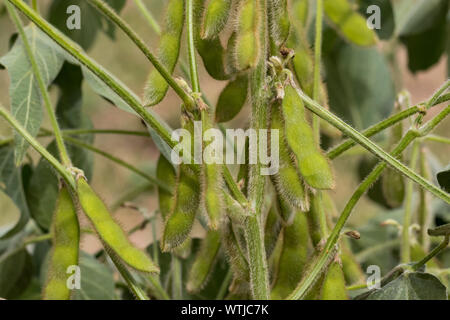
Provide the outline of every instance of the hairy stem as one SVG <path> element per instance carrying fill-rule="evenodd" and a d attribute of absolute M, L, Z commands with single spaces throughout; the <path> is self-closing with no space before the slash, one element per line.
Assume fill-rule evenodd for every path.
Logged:
<path fill-rule="evenodd" d="M 134 0 L 134 1 L 137 6 L 139 10 L 143 15 L 144 16 L 151 27 L 156 34 L 159 35 L 161 34 L 161 29 L 158 23 L 142 1 L 143 0 Z"/>
<path fill-rule="evenodd" d="M 70 173 L 65 167 L 38 142 L 35 138 L 31 136 L 28 132 L 0 103 L 0 116 L 4 118 L 34 149 L 44 158 L 49 162 L 52 166 L 71 187 L 75 189 L 75 182 L 72 175 Z"/>
<path fill-rule="evenodd" d="M 270 295 L 267 262 L 265 252 L 261 221 L 261 207 L 263 203 L 265 181 L 265 177 L 260 174 L 261 164 L 259 163 L 250 166 L 249 175 L 248 202 L 252 213 L 252 217 L 248 219 L 245 229 L 249 260 L 253 261 L 250 265 L 250 281 L 253 298 L 259 300 L 269 299 Z M 267 41 L 266 37 L 267 27 L 266 16 L 267 18 L 267 11 L 266 0 L 255 0 L 259 2 L 259 8 L 260 12 L 254 13 L 260 15 L 259 30 L 261 49 L 258 65 L 250 72 L 250 92 L 252 109 L 251 128 L 257 131 L 261 129 L 267 128 L 267 105 L 268 103 L 265 90 L 267 86 L 266 79 L 266 73 L 267 67 L 266 63 Z"/>
<path fill-rule="evenodd" d="M 314 73 L 313 96 L 314 101 L 318 101 L 320 93 L 320 86 L 321 76 L 320 71 L 322 51 L 322 37 L 323 15 L 323 0 L 316 0 L 316 13 L 315 34 L 314 57 Z M 314 116 L 312 122 L 315 140 L 320 144 L 320 119 L 318 116 Z"/>
<path fill-rule="evenodd" d="M 406 263 L 410 262 L 411 258 L 411 254 L 410 252 L 411 248 L 410 241 L 410 228 L 412 217 L 412 207 L 413 199 L 414 183 L 410 180 L 408 180 L 406 188 L 406 192 L 404 206 L 403 226 L 402 230 L 401 253 L 401 262 Z M 410 164 L 410 168 L 414 170 L 416 166 L 419 153 L 419 149 L 420 145 L 418 141 L 414 141 L 413 148 L 411 155 Z"/>
<path fill-rule="evenodd" d="M 438 254 L 447 247 L 449 243 L 450 235 L 446 235 L 444 238 L 444 239 L 441 244 L 440 244 L 435 248 L 426 256 L 421 260 L 413 265 L 412 268 L 415 271 L 419 270 L 422 266 L 423 266 L 430 260 Z"/>

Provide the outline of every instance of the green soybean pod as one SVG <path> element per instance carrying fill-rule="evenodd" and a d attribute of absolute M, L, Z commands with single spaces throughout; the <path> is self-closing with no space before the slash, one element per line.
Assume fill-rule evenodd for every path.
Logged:
<path fill-rule="evenodd" d="M 345 280 L 347 285 L 351 285 L 356 283 L 360 283 L 364 282 L 365 278 L 365 274 L 360 265 L 351 251 L 347 242 L 349 241 L 342 241 L 343 240 L 349 240 L 347 239 L 341 239 L 341 249 L 342 253 L 341 253 L 340 257 L 342 261 L 342 267 L 344 274 Z"/>
<path fill-rule="evenodd" d="M 261 18 L 259 4 L 257 0 L 242 0 L 239 5 L 236 27 L 235 62 L 237 70 L 244 70 L 256 66 L 260 52 L 259 27 Z"/>
<path fill-rule="evenodd" d="M 59 193 L 51 227 L 53 239 L 53 248 L 50 255 L 49 269 L 47 276 L 47 281 L 43 293 L 44 300 L 70 300 L 71 292 L 67 284 L 67 271 L 69 267 L 78 265 L 79 251 L 79 246 L 80 230 L 75 207 L 69 191 L 64 184 Z"/>
<path fill-rule="evenodd" d="M 233 273 L 233 279 L 238 282 L 243 283 L 249 283 L 249 266 L 247 258 L 246 253 L 240 245 L 238 237 L 236 233 L 239 230 L 235 230 L 236 228 L 229 219 L 225 219 L 224 223 L 222 224 L 220 229 L 221 235 L 221 240 L 224 251 L 227 258 L 229 262 L 230 267 Z"/>
<path fill-rule="evenodd" d="M 218 35 L 223 29 L 227 23 L 232 2 L 231 0 L 209 0 L 204 13 L 202 27 L 201 31 L 203 40 L 205 38 L 210 38 Z"/>
<path fill-rule="evenodd" d="M 299 170 L 305 181 L 311 187 L 317 189 L 333 189 L 335 184 L 333 171 L 327 158 L 322 153 L 314 138 L 312 129 L 305 117 L 305 108 L 302 100 L 295 89 L 290 85 L 285 86 L 285 95 L 282 103 L 282 107 L 285 126 L 286 141 L 296 157 Z"/>
<path fill-rule="evenodd" d="M 187 288 L 188 292 L 199 292 L 207 283 L 209 276 L 212 272 L 217 258 L 220 247 L 220 232 L 215 230 L 209 230 L 206 235 L 206 236 L 202 241 L 201 246 L 197 254 L 193 264 L 189 271 L 188 277 Z"/>
<path fill-rule="evenodd" d="M 157 163 L 156 174 L 157 178 L 165 183 L 173 192 L 170 192 L 163 188 L 158 187 L 158 195 L 159 209 L 164 220 L 168 217 L 171 212 L 174 203 L 174 199 L 173 194 L 175 189 L 176 181 L 176 172 L 174 168 L 170 162 L 161 154 Z"/>
<path fill-rule="evenodd" d="M 165 21 L 165 25 L 161 37 L 158 52 L 158 60 L 172 73 L 174 70 L 178 60 L 180 50 L 181 38 L 184 22 L 184 0 L 169 0 Z M 144 93 L 144 102 L 146 106 L 152 106 L 158 104 L 163 99 L 167 92 L 168 88 L 168 83 L 155 68 L 150 72 Z"/>
<path fill-rule="evenodd" d="M 303 211 L 307 211 L 309 208 L 309 203 L 308 196 L 296 165 L 293 159 L 292 153 L 287 145 L 286 140 L 282 113 L 281 108 L 281 103 L 278 99 L 272 107 L 271 114 L 271 131 L 278 130 L 279 136 L 279 168 L 277 173 L 271 177 L 274 183 L 276 189 L 283 201 L 289 203 L 290 205 Z"/>
<path fill-rule="evenodd" d="M 225 80 L 229 79 L 231 75 L 227 72 L 227 68 L 225 63 L 226 57 L 226 50 L 222 45 L 218 35 L 213 37 L 203 39 L 201 34 L 203 13 L 205 9 L 205 0 L 194 0 L 194 25 L 195 45 L 198 52 L 201 57 L 206 70 L 210 76 L 217 80 Z"/>
<path fill-rule="evenodd" d="M 276 206 L 272 204 L 272 206 L 266 215 L 264 233 L 264 239 L 266 254 L 267 257 L 270 257 L 276 245 L 281 229 L 281 222 L 277 212 Z"/>
<path fill-rule="evenodd" d="M 82 209 L 89 218 L 102 241 L 106 243 L 112 250 L 111 254 L 115 254 L 124 262 L 129 266 L 141 272 L 154 273 L 158 273 L 159 269 L 149 257 L 145 253 L 133 246 L 120 226 L 112 217 L 106 206 L 82 176 L 77 179 L 77 193 Z"/>
<path fill-rule="evenodd" d="M 236 77 L 230 80 L 226 86 L 222 91 L 219 96 L 215 111 L 215 121 L 219 123 L 229 121 L 233 119 L 241 110 L 246 102 L 248 90 L 248 75 L 237 75 Z"/>
<path fill-rule="evenodd" d="M 275 280 L 271 294 L 271 299 L 283 299 L 289 295 L 296 287 L 302 276 L 302 272 L 306 266 L 308 255 L 309 236 L 306 215 L 302 212 L 297 212 L 293 222 L 290 226 L 285 227 L 283 233 L 283 245 L 278 268 L 274 280 Z"/>
<path fill-rule="evenodd" d="M 269 22 L 270 32 L 269 34 L 272 41 L 278 49 L 285 44 L 289 36 L 290 28 L 291 28 L 287 4 L 287 0 L 268 0 L 268 4 Z"/>
<path fill-rule="evenodd" d="M 349 300 L 347 293 L 345 285 L 345 279 L 341 264 L 337 261 L 333 261 L 330 266 L 326 274 L 322 285 L 321 292 L 320 300 Z"/>
<path fill-rule="evenodd" d="M 181 164 L 179 170 L 177 178 L 177 184 L 175 194 L 175 202 L 171 213 L 166 220 L 162 241 L 162 251 L 168 251 L 174 249 L 183 243 L 188 237 L 191 231 L 200 202 L 200 190 L 198 180 L 193 171 L 185 164 Z"/>
<path fill-rule="evenodd" d="M 346 39 L 360 46 L 371 46 L 376 44 L 377 40 L 376 33 L 368 27 L 365 18 L 352 8 L 352 3 L 348 0 L 324 0 L 324 11 L 326 15 L 333 23 L 338 32 L 342 34 Z"/>
<path fill-rule="evenodd" d="M 211 137 L 207 135 L 209 129 L 213 128 L 211 116 L 208 112 L 203 118 L 203 127 L 205 131 L 205 139 L 211 142 L 204 141 L 204 160 L 202 166 L 203 171 L 202 182 L 202 197 L 208 218 L 208 224 L 211 229 L 217 230 L 224 213 L 224 207 L 223 190 L 224 186 L 222 172 L 223 168 L 221 162 L 217 163 L 216 154 L 217 140 L 219 137 L 214 134 Z"/>

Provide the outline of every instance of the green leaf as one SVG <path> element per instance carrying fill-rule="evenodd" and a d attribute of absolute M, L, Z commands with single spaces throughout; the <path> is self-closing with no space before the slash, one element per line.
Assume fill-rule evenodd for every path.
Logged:
<path fill-rule="evenodd" d="M 375 30 L 379 38 L 385 40 L 389 39 L 394 34 L 395 28 L 395 24 L 394 13 L 392 5 L 391 0 L 360 0 L 360 4 L 359 11 L 361 14 L 367 18 L 374 13 L 368 14 L 367 12 L 367 8 L 372 5 L 376 5 L 380 8 L 380 12 L 381 28 Z"/>
<path fill-rule="evenodd" d="M 394 13 L 396 24 L 396 34 L 399 36 L 404 36 L 422 33 L 423 32 L 431 28 L 435 23 L 436 18 L 441 15 L 441 11 L 447 0 L 398 0 L 393 2 Z"/>
<path fill-rule="evenodd" d="M 217 104 L 216 108 L 215 113 L 216 122 L 226 122 L 232 120 L 241 110 L 245 103 L 247 97 L 248 83 L 248 76 L 246 74 L 235 77 L 237 78 L 231 80 L 223 90 L 220 95 Z"/>
<path fill-rule="evenodd" d="M 360 130 L 386 118 L 390 115 L 394 107 L 395 95 L 394 84 L 390 70 L 387 62 L 383 55 L 374 48 L 363 48 L 346 44 L 341 42 L 335 45 L 335 50 L 329 51 L 328 55 L 324 56 L 326 71 L 326 81 L 328 89 L 330 106 L 333 111 Z"/>
<path fill-rule="evenodd" d="M 92 256 L 82 252 L 79 263 L 81 270 L 81 289 L 75 291 L 74 298 L 76 300 L 116 300 L 115 289 L 115 284 L 112 271 L 105 265 L 101 263 Z"/>
<path fill-rule="evenodd" d="M 351 42 L 360 46 L 371 46 L 377 43 L 377 38 L 376 33 L 367 26 L 366 19 L 353 9 L 349 0 L 324 0 L 324 11 L 326 15 L 338 32 L 346 39 Z"/>
<path fill-rule="evenodd" d="M 53 1 L 50 7 L 48 20 L 55 26 L 73 40 L 82 46 L 86 50 L 90 48 L 94 43 L 99 31 L 105 32 L 109 37 L 114 38 L 115 32 L 115 25 L 94 8 L 85 0 L 71 0 L 70 2 L 66 1 Z M 79 6 L 81 13 L 81 30 L 76 29 L 72 30 L 68 29 L 66 24 L 67 20 L 70 16 L 66 11 L 69 5 L 75 5 Z M 124 7 L 126 0 L 106 0 L 107 3 L 118 12 Z"/>
<path fill-rule="evenodd" d="M 425 29 L 421 26 L 417 28 L 424 31 L 418 32 L 413 32 L 400 37 L 401 42 L 407 47 L 408 55 L 408 68 L 414 73 L 418 71 L 425 70 L 437 63 L 445 51 L 448 39 L 447 26 L 447 15 L 449 7 L 449 2 L 443 1 L 437 7 L 437 11 L 433 16 L 432 20 L 433 22 L 429 27 Z M 432 19 L 427 17 L 427 21 Z"/>
<path fill-rule="evenodd" d="M 450 165 L 448 165 L 445 169 L 437 173 L 436 177 L 441 188 L 447 192 L 450 193 Z"/>
<path fill-rule="evenodd" d="M 447 300 L 446 287 L 434 276 L 428 273 L 414 272 L 405 272 L 401 276 L 390 282 L 382 288 L 374 292 L 368 296 L 367 300 Z"/>
<path fill-rule="evenodd" d="M 14 149 L 9 146 L 4 146 L 0 148 L 0 182 L 1 188 L 5 194 L 9 196 L 16 206 L 20 211 L 20 220 L 16 223 L 14 228 L 2 237 L 8 237 L 13 235 L 20 231 L 26 224 L 29 218 L 29 213 L 22 183 L 21 169 L 16 167 L 14 161 Z"/>
<path fill-rule="evenodd" d="M 11 199 L 10 197 L 0 190 L 0 206 L 2 209 L 2 213 L 0 216 L 0 238 L 6 234 L 14 228 L 20 220 L 20 215 L 21 217 L 20 211 Z"/>
<path fill-rule="evenodd" d="M 24 249 L 13 254 L 0 258 L 0 297 L 7 299 L 14 299 L 24 291 L 28 286 L 31 280 L 32 272 L 32 267 L 31 258 L 27 251 Z"/>
<path fill-rule="evenodd" d="M 25 49 L 22 42 L 18 39 L 11 50 L 4 56 L 0 60 L 0 64 L 4 65 L 7 69 L 11 80 L 10 87 L 11 112 L 14 116 L 32 136 L 36 136 L 42 123 L 43 117 L 42 99 L 40 91 Z M 47 45 L 48 41 L 48 37 L 35 26 L 30 26 L 25 28 L 25 32 L 38 66 L 39 71 L 43 79 L 44 83 L 48 86 L 56 76 L 62 66 L 63 58 L 59 52 L 53 48 Z M 16 154 L 15 152 L 16 164 L 20 164 L 26 152 L 29 145 L 19 134 L 15 134 Z"/>

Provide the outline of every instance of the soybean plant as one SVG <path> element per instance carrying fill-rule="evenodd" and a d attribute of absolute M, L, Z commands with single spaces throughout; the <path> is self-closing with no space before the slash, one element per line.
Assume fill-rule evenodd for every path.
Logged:
<path fill-rule="evenodd" d="M 446 80 L 426 101 L 411 105 L 413 93 L 404 91 L 397 60 L 397 47 L 404 45 L 408 53 L 408 67 L 412 72 L 423 71 L 436 63 L 444 50 L 441 42 L 432 53 L 421 50 L 435 39 L 445 39 L 448 31 L 448 1 L 428 1 L 406 5 L 404 1 L 383 1 L 382 28 L 371 28 L 367 1 L 333 0 L 209 0 L 129 1 L 127 7 L 144 29 L 141 36 L 121 17 L 122 1 L 86 0 L 85 16 L 98 20 L 91 28 L 70 32 L 56 23 L 59 7 L 33 1 L 9 0 L 3 1 L 19 37 L 10 37 L 11 50 L 0 61 L 11 77 L 11 112 L 0 105 L 0 115 L 15 132 L 10 138 L 0 140 L 0 203 L 11 209 L 0 220 L 0 278 L 27 279 L 24 284 L 16 281 L 14 291 L 0 286 L 0 298 L 24 298 L 34 293 L 44 299 L 112 299 L 134 297 L 138 299 L 415 299 L 411 292 L 423 291 L 419 298 L 447 299 L 448 274 L 442 252 L 447 248 L 450 236 L 448 215 L 442 213 L 450 202 L 449 169 L 439 163 L 428 144 L 449 142 L 449 138 L 430 133 L 449 117 L 450 81 Z M 99 32 L 104 31 L 110 37 L 119 32 L 150 62 L 140 68 L 147 73 L 141 98 L 87 53 Z M 96 128 L 81 107 L 82 80 L 98 95 L 142 122 L 143 129 Z M 143 168 L 110 153 L 106 146 L 94 147 L 94 135 L 139 136 L 158 150 Z M 99 195 L 111 186 L 94 182 L 91 152 L 98 154 L 145 180 L 144 184 L 113 180 L 123 188 L 123 195 L 114 194 L 111 206 Z M 175 108 L 180 130 L 176 131 L 155 112 L 168 106 L 166 96 L 173 91 L 176 97 Z M 130 230 L 123 228 L 113 214 L 122 207 L 138 212 L 142 220 Z M 378 263 L 384 270 L 397 266 L 380 280 L 381 288 L 372 289 L 363 270 Z M 78 291 L 68 286 L 68 269 L 80 266 L 83 281 L 94 284 Z M 83 251 L 82 239 L 87 234 L 96 236 L 101 244 L 94 256 Z M 276 171 L 263 176 L 264 155 L 277 162 Z M 149 237 L 141 249 L 130 238 L 138 230 Z M 17 271 L 2 266 L 18 264 L 17 256 L 32 264 Z M 227 132 L 239 124 L 241 136 L 229 139 Z M 54 107 L 50 89 L 59 87 L 58 101 Z M 50 129 L 43 124 L 42 106 L 47 113 Z M 423 12 L 430 12 L 429 21 L 424 25 Z M 355 183 L 357 189 L 346 199 L 348 191 Z M 349 223 L 351 213 L 362 217 Z M 36 152 L 40 156 L 39 165 L 34 165 Z M 56 140 L 47 146 L 42 145 L 49 138 Z M 19 13 L 29 20 L 25 27 Z M 145 195 L 145 204 L 136 199 Z M 210 90 L 219 83 L 221 90 Z M 210 151 L 199 156 L 199 149 Z"/>

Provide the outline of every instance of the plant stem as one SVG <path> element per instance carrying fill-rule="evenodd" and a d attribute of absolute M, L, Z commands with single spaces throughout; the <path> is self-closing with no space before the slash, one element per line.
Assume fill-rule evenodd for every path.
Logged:
<path fill-rule="evenodd" d="M 249 166 L 249 175 L 248 200 L 250 212 L 252 212 L 252 216 L 248 218 L 244 231 L 247 244 L 247 250 L 248 258 L 253 262 L 249 264 L 250 270 L 250 285 L 253 298 L 259 300 L 266 300 L 270 298 L 267 261 L 265 252 L 261 221 L 261 208 L 263 203 L 265 182 L 266 178 L 260 174 L 261 164 L 258 160 L 257 164 Z M 250 93 L 252 109 L 251 128 L 257 131 L 261 129 L 267 128 L 267 117 L 268 101 L 266 95 L 265 88 L 267 87 L 266 78 L 267 67 L 266 63 L 267 45 L 267 11 L 266 0 L 255 0 L 259 2 L 259 12 L 255 12 L 259 17 L 260 56 L 258 63 L 254 69 L 250 71 L 249 79 L 250 83 Z"/>
<path fill-rule="evenodd" d="M 128 135 L 147 137 L 150 137 L 150 134 L 146 131 L 132 131 L 128 130 L 112 129 L 63 129 L 62 131 L 63 135 L 71 135 L 92 134 L 107 134 Z"/>
<path fill-rule="evenodd" d="M 439 198 L 450 204 L 450 195 L 424 179 L 410 169 L 363 135 L 346 123 L 332 113 L 322 107 L 299 89 L 297 87 L 297 91 L 299 95 L 306 103 L 307 108 L 331 124 L 375 155 L 385 163 L 388 164 L 403 175 L 412 180 Z M 445 118 L 448 115 L 450 107 L 444 109 L 444 113 L 440 112 L 440 116 Z"/>
<path fill-rule="evenodd" d="M 15 9 L 9 2 L 5 2 L 12 21 L 13 21 L 22 41 L 29 61 L 32 67 L 34 77 L 35 77 L 39 87 L 39 89 L 43 99 L 44 105 L 49 116 L 54 133 L 57 146 L 62 164 L 67 167 L 71 167 L 71 161 L 68 155 L 56 117 L 46 86 L 41 74 L 33 52 L 20 19 L 19 18 Z M 36 32 L 36 31 L 33 25 L 32 32 Z M 33 2 L 34 7 L 37 2 Z"/>
<path fill-rule="evenodd" d="M 180 259 L 174 254 L 172 254 L 172 291 L 173 299 L 176 300 L 182 300 L 183 296 L 182 285 L 182 268 Z"/>
<path fill-rule="evenodd" d="M 431 141 L 438 142 L 446 144 L 450 144 L 450 138 L 440 136 L 436 135 L 431 135 L 431 134 L 425 137 L 426 140 Z"/>
<path fill-rule="evenodd" d="M 134 1 L 137 6 L 139 10 L 143 15 L 146 19 L 149 24 L 152 28 L 154 32 L 158 35 L 162 34 L 161 33 L 161 29 L 158 23 L 154 18 L 151 13 L 146 7 L 142 0 L 134 0 Z"/>
<path fill-rule="evenodd" d="M 325 246 L 315 264 L 302 279 L 296 289 L 289 295 L 288 299 L 299 299 L 303 298 L 310 288 L 315 282 L 333 253 L 333 249 L 339 239 L 342 230 L 358 200 L 363 196 L 366 191 L 378 178 L 387 165 L 385 162 L 380 162 L 358 187 L 350 199 L 347 203 L 329 237 Z M 450 106 L 443 110 L 436 116 L 418 130 L 411 128 L 399 142 L 392 152 L 392 157 L 398 157 L 414 139 L 427 134 L 441 122 L 450 112 Z"/>
<path fill-rule="evenodd" d="M 430 226 L 431 219 L 429 199 L 429 194 L 427 194 L 424 189 L 420 189 L 419 193 L 418 221 L 420 228 L 418 240 L 425 252 L 429 251 L 430 239 L 427 234 L 427 230 Z M 420 172 L 422 176 L 426 179 L 430 179 L 431 175 L 430 170 L 428 163 L 427 156 L 428 152 L 423 146 L 420 151 Z"/>
<path fill-rule="evenodd" d="M 135 297 L 139 300 L 149 300 L 149 298 L 142 288 L 138 285 L 136 280 L 134 276 L 130 272 L 122 263 L 117 257 L 114 253 L 110 255 L 108 254 L 114 264 L 121 275 L 122 277 L 125 281 L 128 287 Z M 108 248 L 107 244 L 103 243 L 106 249 L 107 246 Z M 106 252 L 111 252 L 111 250 L 106 250 Z"/>
<path fill-rule="evenodd" d="M 316 11 L 315 34 L 314 57 L 314 75 L 313 94 L 313 98 L 315 101 L 319 101 L 320 91 L 319 93 L 320 87 L 321 76 L 320 69 L 321 65 L 322 45 L 322 37 L 323 15 L 323 0 L 316 0 Z M 320 145 L 320 118 L 317 116 L 313 116 L 313 129 L 315 140 Z"/>
<path fill-rule="evenodd" d="M 441 244 L 440 244 L 435 248 L 425 257 L 420 261 L 414 264 L 412 267 L 413 270 L 416 271 L 418 270 L 423 266 L 430 260 L 435 256 L 438 254 L 447 247 L 449 243 L 450 235 L 446 235 L 444 238 L 444 239 Z"/>
<path fill-rule="evenodd" d="M 227 292 L 229 286 L 231 282 L 233 277 L 233 273 L 231 269 L 232 268 L 229 268 L 220 288 L 217 294 L 216 299 L 217 300 L 223 300 Z"/>
<path fill-rule="evenodd" d="M 147 45 L 145 43 L 127 23 L 107 4 L 101 0 L 87 0 L 108 18 L 113 22 L 130 38 L 153 65 L 155 68 L 172 88 L 181 99 L 188 109 L 190 108 L 194 108 L 195 104 L 191 96 L 184 91 L 182 87 L 178 84 L 171 74 L 160 62 L 151 52 Z"/>
<path fill-rule="evenodd" d="M 186 9 L 187 36 L 188 38 L 188 52 L 189 60 L 190 74 L 192 90 L 197 93 L 200 93 L 199 79 L 196 60 L 195 55 L 194 34 L 193 17 L 193 0 L 187 0 Z"/>
<path fill-rule="evenodd" d="M 72 176 L 66 168 L 52 155 L 33 137 L 29 134 L 15 118 L 0 104 L 0 115 L 32 146 L 40 155 L 48 161 L 63 178 L 71 187 L 75 189 L 75 182 Z"/>
<path fill-rule="evenodd" d="M 410 238 L 410 228 L 412 217 L 412 208 L 414 184 L 411 180 L 408 180 L 406 188 L 406 193 L 404 203 L 404 207 L 403 226 L 402 230 L 401 253 L 401 263 L 407 263 L 411 261 L 411 256 L 410 249 L 411 251 Z M 414 170 L 416 166 L 419 153 L 420 144 L 416 140 L 413 145 L 410 162 L 410 168 Z"/>

